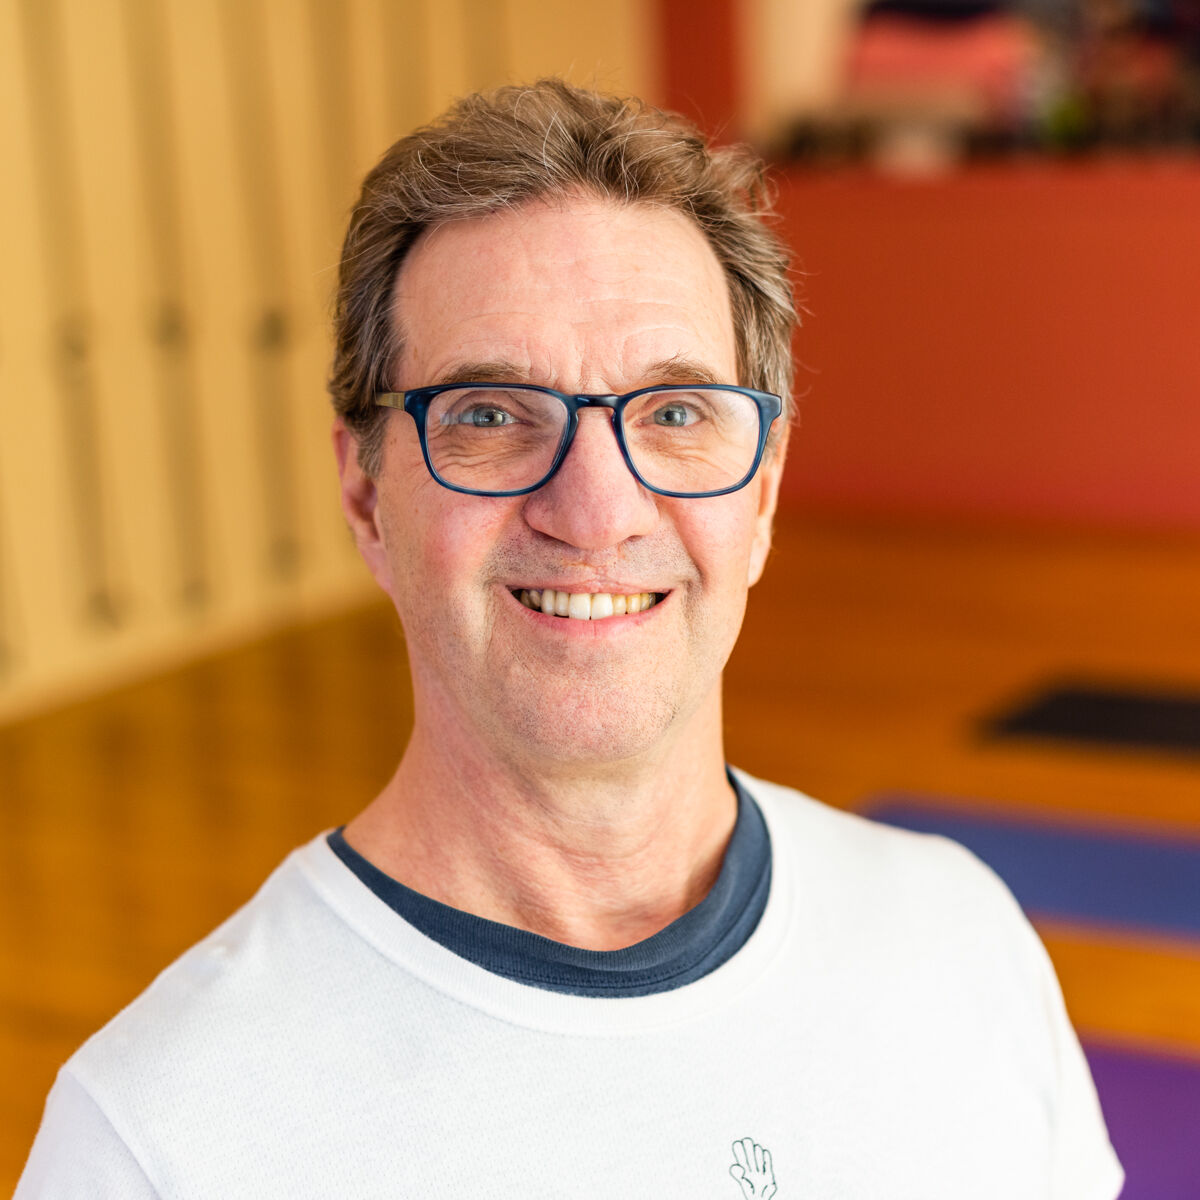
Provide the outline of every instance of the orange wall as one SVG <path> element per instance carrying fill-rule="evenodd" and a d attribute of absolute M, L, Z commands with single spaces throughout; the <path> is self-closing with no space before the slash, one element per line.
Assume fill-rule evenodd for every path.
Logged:
<path fill-rule="evenodd" d="M 739 47 L 744 14 L 736 0 L 657 0 L 653 8 L 656 24 L 656 44 L 660 52 L 659 73 L 663 106 L 687 116 L 718 141 L 727 141 L 734 133 L 740 104 L 741 82 L 738 76 Z"/>
<path fill-rule="evenodd" d="M 811 313 L 797 342 L 802 415 L 785 484 L 786 503 L 825 510 L 1014 518 L 1144 528 L 1200 528 L 1200 162 L 1119 162 L 1069 164 L 1046 162 L 967 169 L 929 182 L 900 182 L 864 172 L 787 173 L 780 183 L 784 228 L 807 275 L 803 285 Z"/>

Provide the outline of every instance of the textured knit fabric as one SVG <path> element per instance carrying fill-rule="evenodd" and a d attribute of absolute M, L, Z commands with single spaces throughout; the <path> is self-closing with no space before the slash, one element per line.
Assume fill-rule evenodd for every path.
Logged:
<path fill-rule="evenodd" d="M 941 839 L 878 826 L 771 785 L 748 781 L 770 829 L 774 875 L 766 912 L 740 952 L 700 980 L 658 995 L 614 999 L 565 995 L 503 979 L 453 954 L 406 923 L 348 870 L 322 837 L 290 856 L 248 905 L 170 969 L 65 1065 L 53 1092 L 17 1197 L 256 1197 L 470 1197 L 474 1200 L 654 1197 L 659 1200 L 777 1196 L 783 1200 L 1114 1200 L 1122 1183 L 1089 1076 L 1043 949 L 1000 881 L 965 851 Z"/>
<path fill-rule="evenodd" d="M 671 990 L 700 978 L 727 961 L 749 938 L 766 908 L 771 872 L 770 838 L 758 805 L 731 775 L 738 802 L 737 817 L 717 880 L 700 903 L 652 937 L 620 950 L 600 951 L 577 948 L 441 904 L 393 880 L 350 847 L 339 828 L 327 837 L 330 847 L 364 884 L 414 927 L 449 950 L 494 973 L 534 986 L 576 995 L 636 996 Z"/>

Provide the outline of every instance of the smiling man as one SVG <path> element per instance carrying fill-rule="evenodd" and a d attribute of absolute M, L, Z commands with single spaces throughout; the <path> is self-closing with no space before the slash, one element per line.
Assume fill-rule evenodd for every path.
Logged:
<path fill-rule="evenodd" d="M 727 768 L 722 751 L 721 679 L 751 588 L 764 569 L 786 443 L 792 308 L 785 253 L 763 222 L 757 165 L 738 151 L 711 151 L 680 118 L 549 81 L 465 99 L 440 122 L 397 142 L 367 179 L 343 249 L 332 394 L 343 508 L 365 562 L 400 614 L 411 667 L 416 722 L 393 778 L 354 820 L 293 854 L 243 911 L 182 959 L 63 1068 L 22 1185 L 21 1196 L 795 1197 L 1112 1200 L 1122 1179 L 1046 956 L 1008 894 L 988 871 L 953 844 L 875 826 Z"/>
<path fill-rule="evenodd" d="M 570 193 L 436 226 L 415 245 L 399 269 L 390 305 L 402 342 L 390 363 L 393 386 L 422 385 L 422 411 L 385 417 L 378 469 L 369 473 L 358 463 L 359 443 L 342 420 L 335 431 L 346 511 L 363 556 L 401 615 L 414 681 L 415 729 L 396 776 L 375 803 L 346 829 L 345 841 L 389 874 L 442 903 L 578 947 L 609 951 L 650 937 L 701 900 L 713 885 L 737 807 L 721 755 L 721 673 L 738 633 L 748 590 L 763 568 L 782 461 L 782 432 L 777 431 L 767 462 L 754 472 L 779 401 L 730 387 L 740 378 L 729 291 L 722 270 L 695 223 L 674 210 Z M 664 496 L 661 490 L 727 494 Z M 603 400 L 576 408 L 580 394 Z"/>

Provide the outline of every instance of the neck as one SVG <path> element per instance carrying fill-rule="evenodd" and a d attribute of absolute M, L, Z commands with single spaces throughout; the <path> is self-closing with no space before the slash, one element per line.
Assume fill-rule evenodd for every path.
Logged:
<path fill-rule="evenodd" d="M 444 904 L 582 948 L 608 950 L 629 946 L 654 934 L 704 899 L 716 878 L 736 817 L 736 798 L 724 774 L 719 695 L 691 718 L 686 729 L 646 754 L 609 763 L 517 762 L 492 756 L 483 745 L 464 739 L 448 748 L 443 726 L 419 720 L 399 768 L 378 797 L 345 830 L 351 845 L 391 877 Z"/>

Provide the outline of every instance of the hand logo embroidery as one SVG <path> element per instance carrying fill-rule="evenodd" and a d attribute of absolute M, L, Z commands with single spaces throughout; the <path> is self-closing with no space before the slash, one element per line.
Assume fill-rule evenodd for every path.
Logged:
<path fill-rule="evenodd" d="M 777 1190 L 770 1151 L 756 1143 L 749 1136 L 731 1144 L 735 1161 L 729 1168 L 730 1174 L 738 1183 L 746 1200 L 768 1200 L 776 1195 Z"/>

